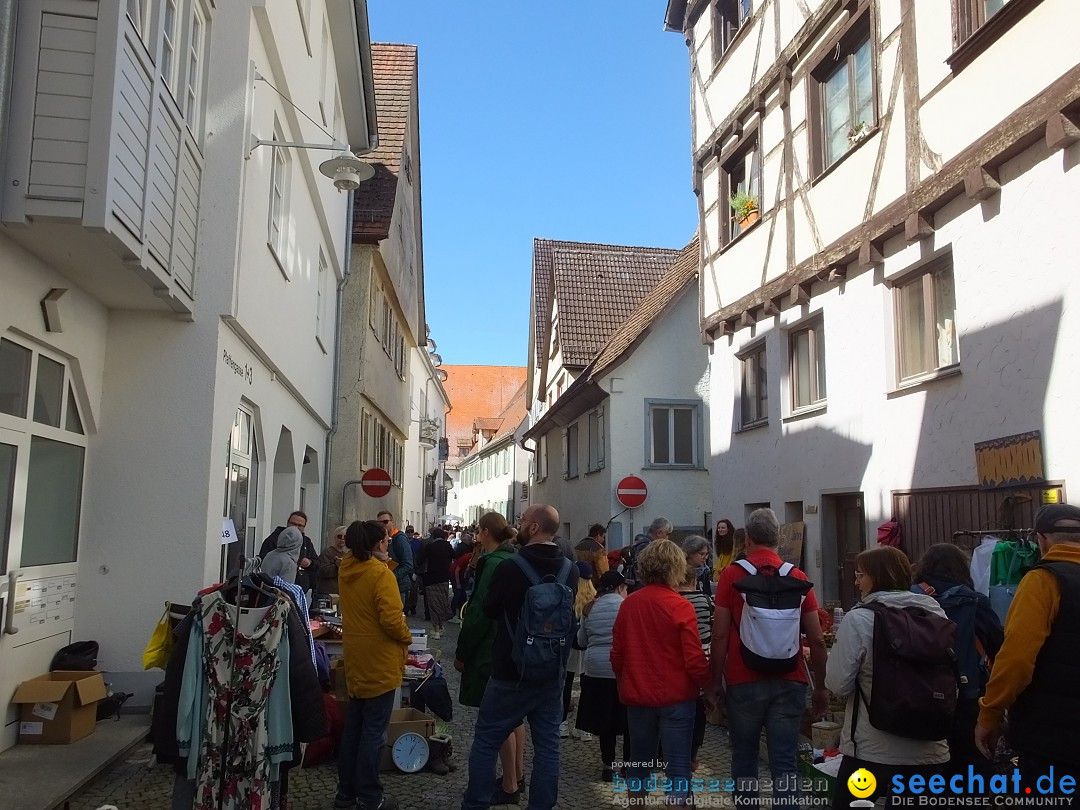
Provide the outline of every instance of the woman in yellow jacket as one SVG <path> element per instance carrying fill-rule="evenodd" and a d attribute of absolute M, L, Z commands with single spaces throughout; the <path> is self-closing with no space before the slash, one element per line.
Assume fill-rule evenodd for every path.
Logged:
<path fill-rule="evenodd" d="M 340 603 L 342 616 L 343 650 L 349 700 L 338 760 L 339 783 L 333 807 L 392 810 L 398 806 L 397 800 L 384 794 L 378 771 L 381 749 L 386 744 L 395 691 L 401 684 L 411 635 L 403 614 L 403 606 L 395 576 L 380 558 L 387 552 L 388 539 L 385 527 L 377 521 L 355 521 L 346 530 L 346 545 L 350 551 L 342 558 L 339 570 Z"/>

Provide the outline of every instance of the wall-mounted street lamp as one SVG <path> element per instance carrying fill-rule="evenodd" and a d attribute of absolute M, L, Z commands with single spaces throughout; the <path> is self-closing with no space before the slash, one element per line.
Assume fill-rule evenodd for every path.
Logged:
<path fill-rule="evenodd" d="M 254 150 L 260 146 L 267 145 L 277 148 L 284 148 L 338 150 L 338 155 L 320 164 L 319 171 L 325 176 L 333 180 L 335 187 L 342 191 L 351 191 L 357 189 L 361 183 L 372 178 L 376 172 L 374 166 L 360 159 L 351 153 L 349 145 L 336 142 L 325 144 L 298 142 L 288 142 L 260 139 L 253 136 L 251 145 L 247 157 L 249 158 Z"/>

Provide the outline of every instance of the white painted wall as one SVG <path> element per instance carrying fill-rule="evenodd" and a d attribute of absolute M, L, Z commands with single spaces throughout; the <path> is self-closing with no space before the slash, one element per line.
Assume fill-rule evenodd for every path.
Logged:
<path fill-rule="evenodd" d="M 261 147 L 245 162 L 250 136 L 271 137 L 275 113 L 290 140 L 324 142 L 328 139 L 262 82 L 249 86 L 244 78 L 252 66 L 312 115 L 321 73 L 318 35 L 309 56 L 295 3 L 278 0 L 268 3 L 218 3 L 214 12 L 207 89 L 205 168 L 196 263 L 200 267 L 193 316 L 185 321 L 160 311 L 110 310 L 0 235 L 0 263 L 4 268 L 4 293 L 0 302 L 0 334 L 12 327 L 73 357 L 82 383 L 88 444 L 82 513 L 75 636 L 101 642 L 100 664 L 115 687 L 138 691 L 135 703 L 148 704 L 161 673 L 142 673 L 140 655 L 166 600 L 189 601 L 197 590 L 218 578 L 226 446 L 237 406 L 243 401 L 255 411 L 262 479 L 257 483 L 257 543 L 297 505 L 302 482 L 307 490 L 308 533 L 319 545 L 326 538 L 321 522 L 325 444 L 332 411 L 334 288 L 344 269 L 347 199 L 316 171 L 327 152 L 293 150 L 284 274 L 267 248 L 270 147 Z M 72 288 L 60 304 L 66 331 L 45 336 L 37 303 L 52 286 Z M 315 338 L 319 248 L 328 264 L 322 346 Z M 284 427 L 295 473 L 274 479 L 274 458 Z M 357 70 L 356 53 L 334 56 L 330 77 Z M 313 3 L 312 24 L 319 31 L 325 6 Z M 225 352 L 245 370 L 240 376 L 224 361 Z M 363 133 L 353 132 L 353 142 L 363 144 Z"/>
<path fill-rule="evenodd" d="M 906 246 L 901 238 L 886 245 L 883 270 L 859 273 L 841 285 L 817 286 L 811 303 L 717 341 L 711 361 L 713 509 L 717 518 L 728 516 L 738 525 L 746 503 L 770 502 L 782 517 L 786 500 L 820 506 L 824 493 L 864 492 L 868 530 L 891 517 L 891 491 L 917 488 L 978 485 L 973 443 L 1041 429 L 1046 479 L 1066 480 L 1076 475 L 1080 442 L 1073 424 L 1080 383 L 1073 371 L 1080 352 L 1080 316 L 1069 305 L 1080 291 L 1075 262 L 1080 240 L 1071 212 L 1080 190 L 1080 146 L 1050 155 L 1039 144 L 1000 169 L 1003 190 L 997 201 L 974 205 L 959 197 L 935 217 L 936 232 L 922 245 Z M 892 292 L 881 281 L 950 246 L 953 254 L 960 374 L 899 391 L 889 381 L 894 355 Z M 788 354 L 786 328 L 818 313 L 824 317 L 828 398 L 825 411 L 793 420 L 786 415 Z M 767 342 L 769 386 L 769 426 L 739 433 L 738 350 L 761 339 Z M 808 573 L 813 580 L 823 578 L 821 513 L 806 516 Z M 1036 199 L 1039 215 L 1031 216 Z"/>
<path fill-rule="evenodd" d="M 461 517 L 469 523 L 475 522 L 479 515 L 492 510 L 504 513 L 503 502 L 507 504 L 505 513 L 509 513 L 511 518 L 519 516 L 524 510 L 520 496 L 522 483 L 528 480 L 528 455 L 515 441 L 512 434 L 490 443 L 458 468 L 458 483 L 454 486 L 459 495 L 457 503 L 462 512 L 447 511 Z M 466 469 L 476 469 L 482 467 L 486 459 L 492 457 L 498 459 L 494 474 L 487 478 L 468 485 L 461 483 Z M 503 452 L 508 450 L 509 458 L 504 467 Z"/>

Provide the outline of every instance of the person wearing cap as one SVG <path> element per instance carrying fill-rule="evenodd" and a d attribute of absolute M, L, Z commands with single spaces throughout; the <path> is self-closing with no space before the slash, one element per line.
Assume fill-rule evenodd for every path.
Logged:
<path fill-rule="evenodd" d="M 1034 529 L 1043 560 L 1023 577 L 1016 591 L 1005 622 L 1005 637 L 981 702 L 974 743 L 986 758 L 993 757 L 1006 710 L 1009 718 L 1008 740 L 1018 753 L 1022 782 L 1034 786 L 1038 777 L 1053 773 L 1053 790 L 1057 794 L 1060 776 L 1077 774 L 1080 769 L 1080 744 L 1076 726 L 1080 719 L 1080 697 L 1076 686 L 1080 681 L 1080 507 L 1058 504 L 1041 507 L 1035 516 Z"/>

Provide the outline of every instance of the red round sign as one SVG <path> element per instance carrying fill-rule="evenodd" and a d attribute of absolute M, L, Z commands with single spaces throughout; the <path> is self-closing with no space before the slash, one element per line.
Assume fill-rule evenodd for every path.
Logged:
<path fill-rule="evenodd" d="M 627 476 L 618 483 L 616 490 L 616 496 L 618 500 L 624 507 L 631 508 L 640 507 L 645 501 L 647 497 L 647 486 L 642 478 L 635 476 Z"/>
<path fill-rule="evenodd" d="M 391 486 L 391 476 L 386 470 L 379 468 L 371 468 L 364 473 L 361 479 L 361 485 L 364 492 L 371 497 L 381 497 L 389 493 Z"/>

